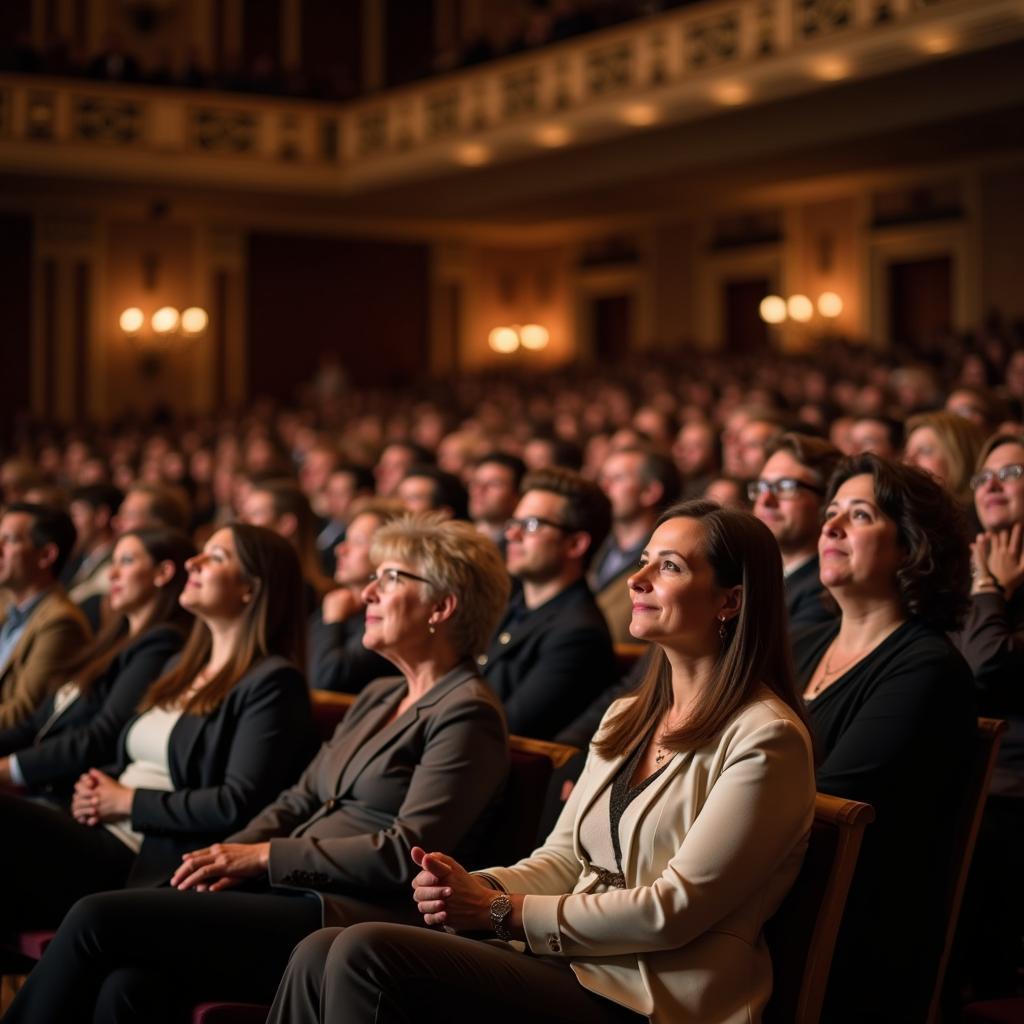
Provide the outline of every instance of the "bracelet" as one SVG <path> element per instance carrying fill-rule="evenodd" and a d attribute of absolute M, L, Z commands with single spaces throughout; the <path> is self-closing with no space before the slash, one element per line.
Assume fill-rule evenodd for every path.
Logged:
<path fill-rule="evenodd" d="M 1003 586 L 993 577 L 987 577 L 983 578 L 977 578 L 973 584 L 977 592 L 997 592 L 1001 594 L 1005 592 Z"/>

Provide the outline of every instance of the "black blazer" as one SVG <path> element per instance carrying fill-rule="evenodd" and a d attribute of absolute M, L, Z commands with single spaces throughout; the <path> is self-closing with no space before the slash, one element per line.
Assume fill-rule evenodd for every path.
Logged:
<path fill-rule="evenodd" d="M 108 763 L 116 757 L 118 736 L 128 720 L 133 717 L 148 687 L 158 678 L 169 659 L 178 653 L 184 641 L 184 634 L 173 624 L 160 624 L 146 631 L 118 654 L 85 695 L 78 698 L 54 719 L 53 712 L 55 697 L 51 697 L 28 718 L 0 733 L 0 755 L 17 753 L 18 765 L 26 784 L 37 793 L 66 798 L 79 775 L 90 767 Z"/>
<path fill-rule="evenodd" d="M 607 624 L 585 580 L 580 579 L 538 608 L 522 616 L 518 598 L 514 598 L 486 653 L 477 659 L 481 672 L 504 706 L 511 733 L 549 740 L 581 714 L 599 694 L 617 681 L 617 667 Z"/>
<path fill-rule="evenodd" d="M 810 561 L 801 566 L 784 579 L 785 596 L 790 626 L 790 635 L 794 636 L 796 632 L 836 619 L 838 611 L 821 582 L 819 574 L 820 568 L 819 557 L 815 554 Z"/>
<path fill-rule="evenodd" d="M 132 803 L 131 828 L 146 835 L 126 885 L 133 886 L 159 885 L 173 872 L 186 852 L 220 840 L 243 823 L 298 776 L 314 749 L 309 693 L 303 674 L 284 658 L 272 656 L 256 663 L 210 715 L 182 714 L 172 730 L 169 743 L 169 762 L 174 791 L 137 789 Z M 118 762 L 107 770 L 116 779 L 129 764 L 124 743 L 134 719 L 126 725 L 120 737 Z"/>
<path fill-rule="evenodd" d="M 390 721 L 394 709 L 408 690 L 404 678 L 380 678 L 368 686 L 296 783 L 228 841 L 250 843 L 270 841 L 269 881 L 272 885 L 308 889 L 321 895 L 324 924 L 345 923 L 343 901 L 332 899 L 332 892 L 414 912 L 407 888 L 416 870 L 409 853 L 413 845 L 452 852 L 457 858 L 470 860 L 487 821 L 485 813 L 505 784 L 509 762 L 506 726 L 500 705 L 470 664 L 453 669 L 403 714 Z"/>

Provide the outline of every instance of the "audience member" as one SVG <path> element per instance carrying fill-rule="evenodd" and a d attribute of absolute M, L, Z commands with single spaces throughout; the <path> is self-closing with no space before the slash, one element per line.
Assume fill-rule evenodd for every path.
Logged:
<path fill-rule="evenodd" d="M 944 935 L 944 886 L 950 864 L 953 830 L 964 796 L 974 744 L 975 719 L 970 670 L 945 635 L 960 623 L 968 601 L 968 558 L 962 513 L 940 485 L 920 470 L 866 454 L 845 459 L 831 478 L 819 546 L 821 580 L 840 608 L 840 620 L 806 631 L 796 642 L 795 659 L 821 759 L 816 773 L 819 791 L 872 804 L 877 817 L 865 835 L 832 966 L 824 1020 L 925 1020 Z"/>
<path fill-rule="evenodd" d="M 577 716 L 596 695 L 615 682 L 614 656 L 608 628 L 584 576 L 595 551 L 609 533 L 611 514 L 608 501 L 598 486 L 569 469 L 555 467 L 526 474 L 522 496 L 507 526 L 507 571 L 521 584 L 484 654 L 477 659 L 484 676 L 503 704 L 512 733 L 549 739 Z"/>
<path fill-rule="evenodd" d="M 356 694 L 371 680 L 390 674 L 393 666 L 378 653 L 364 646 L 366 607 L 363 595 L 374 566 L 371 555 L 375 533 L 403 513 L 402 506 L 396 501 L 373 499 L 357 503 L 344 539 L 337 544 L 335 581 L 340 586 L 324 595 L 318 621 L 311 624 L 310 684 L 315 688 Z"/>
<path fill-rule="evenodd" d="M 468 519 L 468 497 L 466 489 L 458 477 L 435 466 L 423 465 L 413 465 L 404 475 L 397 488 L 396 495 L 408 512 L 415 514 L 436 511 L 448 517 L 463 520 Z"/>
<path fill-rule="evenodd" d="M 52 507 L 12 502 L 0 518 L 0 590 L 5 590 L 11 599 L 0 627 L 0 727 L 12 727 L 30 716 L 60 685 L 62 669 L 90 637 L 89 625 L 81 612 L 70 602 L 57 580 L 74 547 L 75 529 L 68 514 Z"/>
<path fill-rule="evenodd" d="M 347 464 L 334 468 L 328 477 L 325 489 L 325 511 L 326 521 L 317 536 L 316 543 L 321 556 L 321 568 L 325 575 L 333 576 L 335 569 L 335 547 L 344 538 L 347 525 L 351 517 L 353 502 L 360 498 L 365 498 L 374 492 L 374 481 L 372 473 L 368 468 L 353 464 Z"/>
<path fill-rule="evenodd" d="M 905 435 L 904 461 L 929 473 L 958 501 L 965 511 L 973 510 L 973 498 L 970 481 L 985 439 L 980 429 L 967 419 L 950 412 L 938 411 L 911 416 L 906 422 Z"/>
<path fill-rule="evenodd" d="M 612 519 L 611 532 L 595 553 L 588 574 L 588 581 L 609 628 L 613 643 L 634 643 L 629 629 L 632 616 L 631 596 L 626 581 L 635 570 L 640 555 L 662 510 L 678 498 L 679 478 L 673 462 L 665 455 L 634 448 L 611 452 L 601 468 L 599 483 L 610 503 Z"/>
<path fill-rule="evenodd" d="M 720 454 L 719 441 L 712 424 L 706 420 L 697 420 L 686 423 L 679 431 L 672 447 L 672 455 L 682 481 L 682 497 L 689 499 L 701 496 L 720 466 Z"/>
<path fill-rule="evenodd" d="M 873 453 L 883 458 L 896 459 L 901 451 L 903 440 L 903 428 L 900 422 L 881 415 L 870 415 L 857 418 L 850 429 L 850 440 L 851 454 Z"/>
<path fill-rule="evenodd" d="M 114 520 L 124 496 L 118 488 L 103 484 L 93 484 L 75 489 L 71 494 L 69 510 L 76 532 L 76 543 L 71 557 L 63 570 L 61 582 L 67 588 L 69 599 L 79 605 L 95 594 L 106 595 L 109 591 L 108 571 L 115 540 Z"/>
<path fill-rule="evenodd" d="M 373 470 L 376 483 L 376 492 L 379 497 L 395 497 L 398 486 L 412 466 L 430 464 L 433 460 L 429 452 L 413 441 L 393 441 L 383 449 Z"/>
<path fill-rule="evenodd" d="M 526 471 L 525 465 L 519 457 L 499 451 L 493 451 L 481 457 L 473 468 L 468 484 L 469 514 L 478 530 L 497 544 L 503 555 L 506 548 L 505 527 L 519 500 L 521 483 Z"/>
<path fill-rule="evenodd" d="M 758 479 L 749 483 L 749 494 L 754 513 L 774 535 L 781 551 L 790 634 L 835 618 L 835 606 L 826 597 L 819 575 L 818 541 L 823 501 L 827 484 L 841 457 L 840 452 L 825 440 L 796 433 L 782 434 L 774 444 Z"/>

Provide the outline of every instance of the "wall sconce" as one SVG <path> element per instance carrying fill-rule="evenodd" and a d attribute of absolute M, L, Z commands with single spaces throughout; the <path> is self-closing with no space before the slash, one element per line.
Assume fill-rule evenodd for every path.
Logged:
<path fill-rule="evenodd" d="M 808 296 L 798 293 L 785 298 L 778 295 L 767 295 L 759 304 L 759 315 L 763 322 L 772 325 L 782 324 L 788 319 L 801 324 L 810 322 L 813 318 L 816 310 L 821 317 L 827 320 L 834 320 L 842 313 L 844 306 L 843 300 L 837 293 L 829 291 L 821 294 L 818 298 L 816 306 Z"/>
<path fill-rule="evenodd" d="M 508 355 L 513 353 L 521 347 L 534 351 L 542 350 L 548 345 L 550 338 L 549 330 L 541 324 L 528 324 L 524 325 L 503 326 L 492 329 L 488 336 L 488 343 L 491 349 L 499 354 Z"/>
<path fill-rule="evenodd" d="M 209 316 L 205 309 L 195 306 L 187 308 L 181 312 L 173 306 L 165 306 L 156 310 L 151 316 L 149 322 L 153 335 L 162 339 L 179 333 L 187 337 L 194 337 L 204 332 L 209 322 Z M 118 322 L 123 334 L 134 337 L 142 335 L 146 320 L 143 310 L 137 307 L 128 307 L 121 312 Z"/>

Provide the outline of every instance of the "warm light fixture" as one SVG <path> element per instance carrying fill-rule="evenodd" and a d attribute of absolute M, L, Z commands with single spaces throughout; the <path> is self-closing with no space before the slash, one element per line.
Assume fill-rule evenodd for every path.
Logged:
<path fill-rule="evenodd" d="M 759 315 L 764 322 L 774 325 L 784 322 L 787 316 L 787 307 L 786 300 L 778 295 L 770 295 L 762 299 L 759 308 Z"/>
<path fill-rule="evenodd" d="M 484 165 L 490 161 L 492 155 L 489 148 L 479 143 L 467 143 L 458 147 L 455 152 L 455 160 L 464 166 L 473 167 Z"/>
<path fill-rule="evenodd" d="M 489 333 L 488 342 L 492 350 L 501 354 L 510 354 L 518 349 L 520 344 L 520 336 L 516 329 L 509 327 L 496 327 Z"/>
<path fill-rule="evenodd" d="M 558 124 L 548 124 L 539 127 L 535 133 L 534 138 L 538 145 L 548 148 L 558 148 L 567 145 L 571 140 L 571 134 L 565 126 Z"/>
<path fill-rule="evenodd" d="M 921 38 L 919 44 L 922 51 L 928 54 L 935 55 L 943 55 L 952 52 L 956 47 L 956 39 L 951 34 L 945 33 L 932 33 Z"/>
<path fill-rule="evenodd" d="M 787 304 L 787 311 L 790 318 L 795 321 L 802 323 L 810 321 L 813 316 L 814 310 L 813 304 L 807 296 L 802 294 L 796 294 L 789 297 Z"/>
<path fill-rule="evenodd" d="M 519 329 L 519 339 L 524 348 L 532 350 L 542 350 L 549 344 L 549 332 L 547 328 L 539 324 L 526 324 Z"/>
<path fill-rule="evenodd" d="M 835 56 L 827 56 L 819 59 L 813 63 L 811 68 L 813 76 L 822 81 L 839 81 L 848 77 L 851 72 L 851 64 L 846 58 Z"/>
<path fill-rule="evenodd" d="M 658 108 L 651 104 L 629 104 L 621 110 L 620 116 L 623 122 L 630 126 L 641 127 L 652 125 L 660 120 L 661 114 Z"/>
<path fill-rule="evenodd" d="M 207 312 L 202 307 L 189 307 L 182 312 L 180 320 L 180 326 L 183 333 L 187 335 L 197 335 L 203 332 L 207 327 L 209 320 Z"/>
<path fill-rule="evenodd" d="M 844 306 L 842 298 L 835 292 L 828 291 L 823 293 L 819 296 L 817 304 L 818 311 L 824 318 L 833 319 L 837 317 L 842 313 Z"/>
<path fill-rule="evenodd" d="M 137 307 L 128 307 L 121 312 L 119 319 L 119 325 L 124 334 L 133 335 L 139 332 L 145 324 L 145 317 L 143 311 Z"/>
<path fill-rule="evenodd" d="M 151 326 L 154 332 L 161 335 L 170 334 L 174 332 L 178 327 L 180 319 L 180 314 L 176 308 L 170 306 L 160 307 L 152 316 L 151 321 Z"/>
<path fill-rule="evenodd" d="M 728 106 L 735 106 L 745 104 L 751 97 L 751 89 L 746 85 L 740 82 L 731 81 L 720 83 L 714 86 L 711 91 L 712 98 L 721 105 Z"/>

